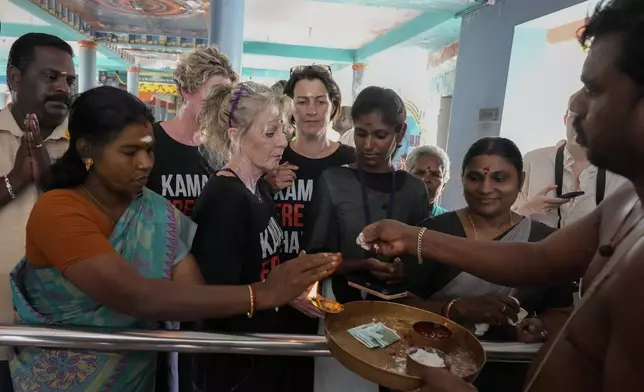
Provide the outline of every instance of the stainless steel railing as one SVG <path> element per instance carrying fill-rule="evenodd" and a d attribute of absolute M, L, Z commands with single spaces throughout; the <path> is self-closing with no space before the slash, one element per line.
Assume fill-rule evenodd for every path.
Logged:
<path fill-rule="evenodd" d="M 87 349 L 128 351 L 153 351 L 207 353 L 228 353 L 266 355 L 307 356 L 330 356 L 324 336 L 267 334 L 234 334 L 202 333 L 181 331 L 129 330 L 79 329 L 69 329 L 35 326 L 0 326 L 0 346 L 28 346 L 54 348 Z M 541 346 L 540 344 L 506 343 L 485 343 L 483 345 L 487 353 L 488 361 L 505 362 L 530 362 L 535 356 Z"/>

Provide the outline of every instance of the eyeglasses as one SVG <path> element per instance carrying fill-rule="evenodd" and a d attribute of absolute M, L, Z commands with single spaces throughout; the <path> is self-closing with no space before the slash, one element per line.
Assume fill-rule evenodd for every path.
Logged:
<path fill-rule="evenodd" d="M 327 65 L 313 64 L 311 65 L 299 65 L 294 67 L 290 69 L 290 73 L 291 77 L 294 73 L 300 73 L 309 70 L 320 72 L 329 73 L 327 74 L 332 75 L 332 71 L 331 67 Z"/>

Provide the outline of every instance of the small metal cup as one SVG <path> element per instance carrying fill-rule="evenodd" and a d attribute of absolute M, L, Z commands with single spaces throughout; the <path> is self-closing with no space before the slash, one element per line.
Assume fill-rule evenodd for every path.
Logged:
<path fill-rule="evenodd" d="M 419 347 L 430 347 L 445 352 L 450 352 L 454 343 L 454 333 L 448 326 L 434 322 L 424 321 L 414 323 L 410 334 L 412 346 Z M 446 335 L 445 338 L 434 338 L 427 333 L 432 331 L 441 334 Z"/>

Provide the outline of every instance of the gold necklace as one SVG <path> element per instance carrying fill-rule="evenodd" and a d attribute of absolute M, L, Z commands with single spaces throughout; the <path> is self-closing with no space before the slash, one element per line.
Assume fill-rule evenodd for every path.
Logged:
<path fill-rule="evenodd" d="M 474 236 L 475 240 L 479 240 L 479 237 L 477 229 L 473 219 L 471 215 L 468 210 L 468 217 L 471 225 L 474 232 Z M 514 225 L 512 213 L 510 211 L 510 227 L 513 227 Z"/>
<path fill-rule="evenodd" d="M 83 192 L 87 194 L 90 198 L 106 215 L 112 224 L 115 225 L 116 223 L 116 219 L 115 221 L 109 212 L 97 198 L 83 185 L 81 185 L 81 190 L 82 188 Z"/>

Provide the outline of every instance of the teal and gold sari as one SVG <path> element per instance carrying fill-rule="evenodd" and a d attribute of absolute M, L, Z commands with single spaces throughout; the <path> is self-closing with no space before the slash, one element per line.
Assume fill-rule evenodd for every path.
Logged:
<path fill-rule="evenodd" d="M 37 391 L 42 392 L 64 391 L 69 392 L 150 392 L 154 390 L 157 352 L 107 352 L 91 350 L 45 349 L 34 347 L 16 347 L 11 350 L 10 366 L 15 392 Z M 34 266 L 24 257 L 11 274 L 13 301 L 18 324 L 60 326 L 141 329 L 154 329 L 160 327 L 160 322 L 141 320 L 113 311 L 97 303 L 64 278 L 61 272 L 51 267 L 43 268 Z M 117 223 L 109 239 L 114 249 L 133 265 L 142 276 L 153 279 L 171 279 L 172 268 L 187 255 L 196 230 L 196 225 L 172 206 L 167 200 L 144 187 L 142 194 L 128 208 Z"/>

